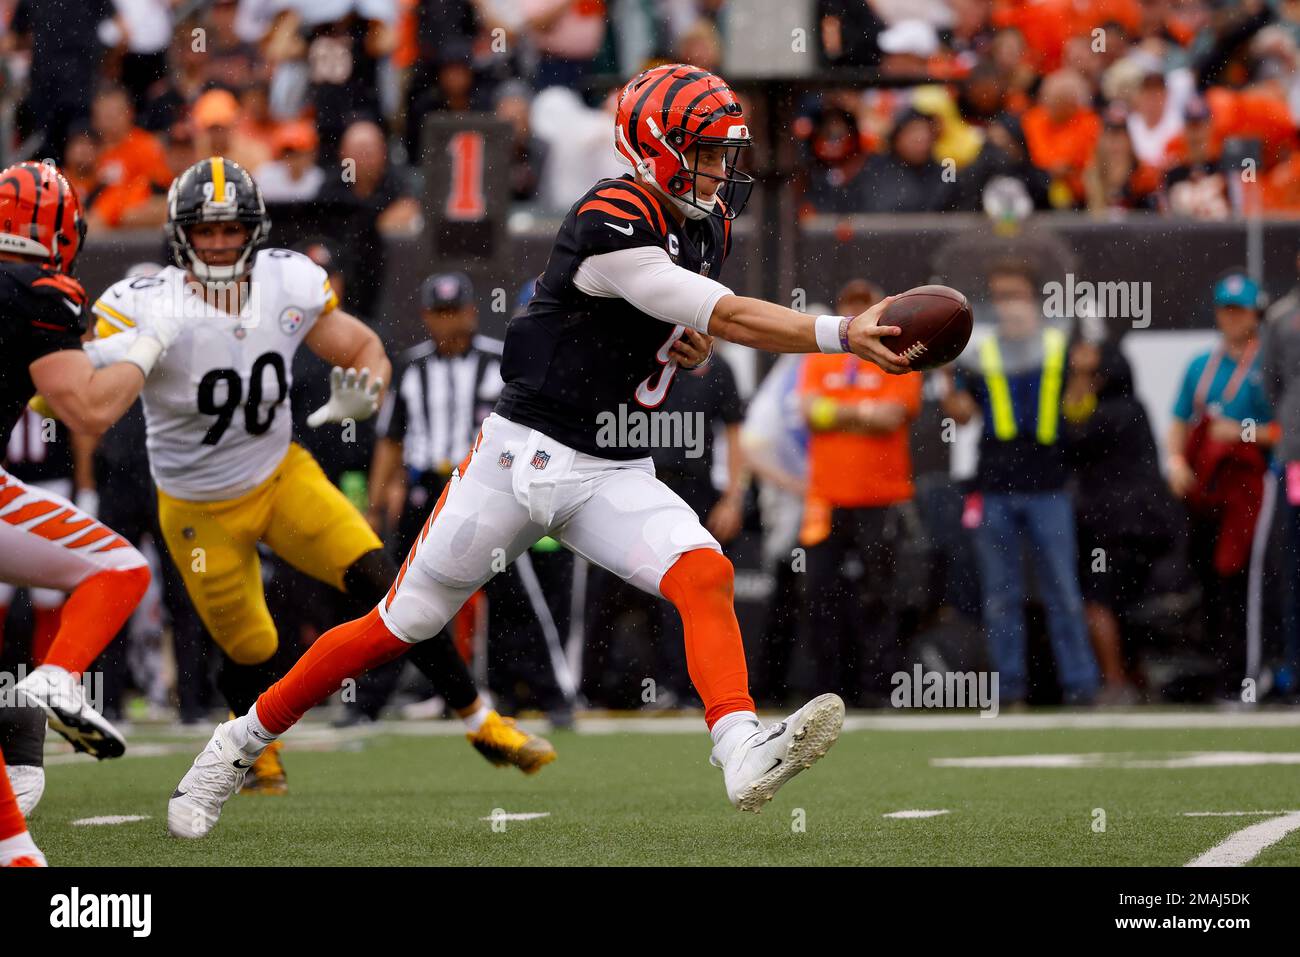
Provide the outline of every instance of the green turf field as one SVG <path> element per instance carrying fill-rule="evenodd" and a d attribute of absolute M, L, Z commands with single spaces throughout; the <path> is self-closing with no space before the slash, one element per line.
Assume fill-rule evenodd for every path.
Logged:
<path fill-rule="evenodd" d="M 742 815 L 726 804 L 720 772 L 707 765 L 708 739 L 701 733 L 563 733 L 552 735 L 561 757 L 534 778 L 489 766 L 459 737 L 414 734 L 407 725 L 383 725 L 364 736 L 337 735 L 316 725 L 285 748 L 292 793 L 286 797 L 236 796 L 212 836 L 200 842 L 179 842 L 165 834 L 166 799 L 204 741 L 137 731 L 130 736 L 136 755 L 98 765 L 90 759 L 57 757 L 49 768 L 46 795 L 30 828 L 53 865 L 717 865 L 721 864 L 980 865 L 1182 865 L 1268 815 L 1187 817 L 1184 812 L 1300 810 L 1300 763 L 1256 764 L 1204 767 L 1148 767 L 1141 763 L 1194 762 L 1195 752 L 1274 752 L 1300 762 L 1300 727 L 1009 730 L 1003 717 L 978 730 L 847 730 L 825 760 L 789 784 L 760 816 Z M 932 759 L 1091 754 L 1094 767 L 942 767 Z M 1300 865 L 1300 830 L 1295 830 L 1253 858 L 1255 865 Z M 72 826 L 73 820 L 104 815 L 147 815 L 149 819 L 110 826 Z M 950 812 L 926 819 L 888 819 L 886 813 L 912 809 Z M 492 823 L 493 812 L 549 814 L 537 819 Z M 1096 832 L 1094 808 L 1105 810 L 1105 830 Z"/>

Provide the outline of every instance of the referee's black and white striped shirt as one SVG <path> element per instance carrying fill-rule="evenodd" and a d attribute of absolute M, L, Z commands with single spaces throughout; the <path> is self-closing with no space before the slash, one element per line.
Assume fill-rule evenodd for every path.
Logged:
<path fill-rule="evenodd" d="M 377 419 L 377 435 L 403 444 L 403 461 L 408 470 L 446 475 L 469 453 L 482 422 L 492 410 L 503 386 L 500 373 L 502 341 L 476 334 L 468 351 L 457 357 L 439 357 L 434 342 L 426 342 L 403 353 L 395 379 L 396 387 L 391 389 Z"/>

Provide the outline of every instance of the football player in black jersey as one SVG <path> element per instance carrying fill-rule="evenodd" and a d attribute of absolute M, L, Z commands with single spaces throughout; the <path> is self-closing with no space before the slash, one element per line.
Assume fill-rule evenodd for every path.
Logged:
<path fill-rule="evenodd" d="M 703 701 L 714 744 L 712 762 L 723 769 L 727 796 L 739 809 L 757 811 L 783 783 L 824 755 L 843 727 L 844 705 L 836 695 L 821 695 L 775 726 L 761 727 L 748 691 L 745 658 L 733 604 L 733 567 L 690 507 L 655 478 L 647 446 L 675 426 L 658 411 L 679 368 L 707 360 L 713 336 L 774 352 L 853 352 L 892 373 L 908 372 L 907 363 L 879 342 L 900 329 L 877 324 L 888 298 L 857 317 L 809 316 L 769 302 L 735 295 L 717 280 L 730 246 L 732 224 L 753 182 L 736 168 L 738 156 L 752 142 L 741 105 L 721 77 L 690 65 L 674 64 L 651 69 L 629 82 L 620 95 L 614 133 L 616 148 L 635 172 L 595 184 L 567 214 L 527 312 L 508 326 L 503 358 L 504 392 L 469 455 L 455 471 L 386 598 L 369 616 L 328 631 L 243 717 L 220 725 L 177 790 L 204 796 L 204 827 L 183 831 L 192 838 L 207 833 L 242 777 L 244 765 L 350 676 L 389 659 L 437 633 L 474 591 L 544 535 L 676 606 L 683 618 L 689 675 Z"/>
<path fill-rule="evenodd" d="M 43 396 L 51 411 L 74 431 L 99 436 L 135 401 L 147 372 L 175 337 L 177 326 L 163 318 L 149 323 L 136 348 L 123 360 L 96 371 L 80 346 L 85 323 L 85 293 L 70 271 L 84 239 L 85 222 L 77 194 L 53 164 L 25 162 L 0 171 L 0 393 L 0 448 L 7 444 L 13 426 L 37 391 Z M 59 495 L 20 481 L 0 468 L 0 580 L 25 587 L 49 588 L 69 593 L 57 633 L 37 668 L 16 684 L 16 704 L 42 708 L 49 723 L 78 749 L 102 758 L 118 756 L 126 749 L 121 735 L 87 701 L 79 679 L 136 607 L 150 580 L 146 559 L 123 539 Z M 0 864 L 44 865 L 44 858 L 28 836 L 8 776 L 0 776 Z"/>

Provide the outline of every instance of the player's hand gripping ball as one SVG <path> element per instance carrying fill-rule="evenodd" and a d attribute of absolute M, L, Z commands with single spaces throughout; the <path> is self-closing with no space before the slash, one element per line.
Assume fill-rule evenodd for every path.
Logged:
<path fill-rule="evenodd" d="M 907 360 L 910 369 L 916 371 L 933 369 L 954 361 L 964 350 L 972 334 L 973 318 L 969 303 L 961 292 L 943 285 L 923 285 L 890 297 L 879 324 L 896 326 L 902 331 L 897 335 L 883 337 L 879 342 L 898 356 Z"/>

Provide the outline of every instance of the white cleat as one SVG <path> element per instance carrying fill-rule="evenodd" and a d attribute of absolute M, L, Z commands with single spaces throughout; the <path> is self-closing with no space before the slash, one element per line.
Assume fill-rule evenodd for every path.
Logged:
<path fill-rule="evenodd" d="M 206 836 L 215 826 L 225 802 L 239 790 L 248 771 L 255 759 L 238 750 L 228 737 L 227 722 L 218 725 L 206 746 L 177 786 L 168 804 L 168 831 L 175 837 L 194 839 Z"/>
<path fill-rule="evenodd" d="M 90 754 L 100 760 L 122 756 L 126 749 L 126 742 L 121 733 L 87 702 L 82 684 L 72 674 L 61 668 L 41 665 L 14 687 L 31 704 L 41 708 L 45 713 L 49 726 L 66 738 L 76 750 Z"/>
<path fill-rule="evenodd" d="M 44 855 L 34 842 L 28 832 L 24 831 L 18 835 L 0 841 L 0 868 L 19 867 L 47 867 L 48 863 Z"/>
<path fill-rule="evenodd" d="M 845 716 L 844 702 L 836 694 L 822 694 L 778 724 L 761 729 L 739 744 L 723 768 L 727 797 L 737 809 L 757 813 L 785 783 L 823 757 L 839 736 Z"/>
<path fill-rule="evenodd" d="M 11 786 L 16 797 L 19 809 L 25 818 L 30 817 L 43 795 L 45 784 L 45 775 L 43 767 L 32 765 L 16 765 L 8 764 L 5 769 Z"/>

